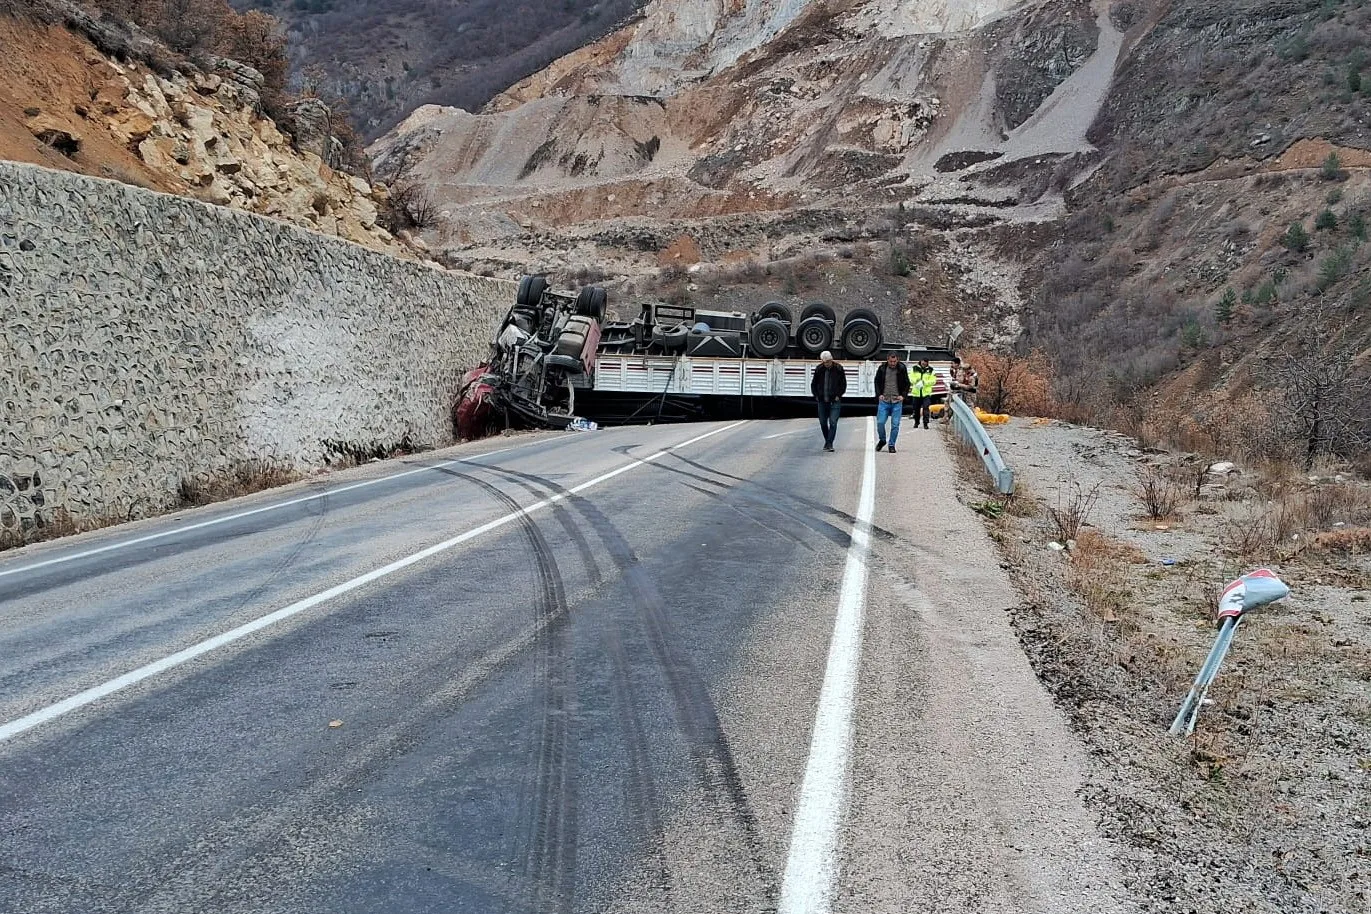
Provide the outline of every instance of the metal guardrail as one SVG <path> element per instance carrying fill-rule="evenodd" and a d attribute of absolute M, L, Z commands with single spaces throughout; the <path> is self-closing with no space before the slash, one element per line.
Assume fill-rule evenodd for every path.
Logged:
<path fill-rule="evenodd" d="M 950 407 L 952 425 L 959 438 L 979 453 L 1000 494 L 1011 495 L 1014 491 L 1013 472 L 1005 463 L 985 428 L 976 416 L 974 410 L 955 394 L 949 394 L 944 407 Z"/>

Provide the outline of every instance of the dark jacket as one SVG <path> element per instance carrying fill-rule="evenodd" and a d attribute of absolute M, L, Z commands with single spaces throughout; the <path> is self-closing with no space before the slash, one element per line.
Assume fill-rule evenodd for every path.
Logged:
<path fill-rule="evenodd" d="M 847 385 L 847 379 L 843 366 L 835 362 L 830 366 L 825 366 L 822 362 L 815 368 L 811 384 L 811 392 L 816 399 L 821 402 L 832 402 L 837 400 L 846 393 Z"/>
<path fill-rule="evenodd" d="M 911 386 L 906 365 L 901 360 L 894 368 L 897 374 L 897 389 L 901 397 L 909 396 Z M 887 362 L 883 362 L 877 367 L 874 378 L 875 394 L 878 399 L 884 395 L 886 376 L 886 372 L 889 367 Z"/>

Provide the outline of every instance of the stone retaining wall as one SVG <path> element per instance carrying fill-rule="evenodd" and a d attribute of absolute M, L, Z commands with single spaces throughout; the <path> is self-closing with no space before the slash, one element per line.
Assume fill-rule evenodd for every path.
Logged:
<path fill-rule="evenodd" d="M 256 461 L 305 469 L 324 463 L 330 442 L 348 448 L 440 446 L 452 442 L 450 407 L 461 372 L 482 359 L 493 324 L 513 300 L 513 284 L 418 265 L 261 217 L 83 176 L 12 163 L 0 166 L 0 539 L 27 538 L 45 525 L 150 515 L 176 504 L 183 481 L 219 476 Z"/>

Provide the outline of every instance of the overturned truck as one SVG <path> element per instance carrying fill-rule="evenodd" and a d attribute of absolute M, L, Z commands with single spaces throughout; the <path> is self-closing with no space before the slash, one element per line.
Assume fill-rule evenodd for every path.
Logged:
<path fill-rule="evenodd" d="M 878 314 L 864 307 L 850 310 L 839 320 L 833 308 L 821 303 L 807 304 L 796 317 L 787 305 L 772 301 L 753 313 L 709 310 L 650 302 L 630 321 L 608 321 L 606 290 L 592 285 L 573 292 L 553 290 L 542 276 L 524 276 L 520 282 L 515 303 L 495 330 L 488 360 L 465 375 L 455 411 L 457 431 L 461 438 L 477 438 L 509 428 L 566 428 L 587 423 L 620 424 L 740 417 L 774 417 L 808 414 L 812 409 L 809 383 L 819 353 L 830 350 L 848 374 L 848 409 L 875 409 L 874 372 L 888 352 L 896 352 L 908 363 L 927 358 L 938 376 L 935 399 L 945 397 L 953 353 L 950 346 L 922 346 L 885 340 Z"/>

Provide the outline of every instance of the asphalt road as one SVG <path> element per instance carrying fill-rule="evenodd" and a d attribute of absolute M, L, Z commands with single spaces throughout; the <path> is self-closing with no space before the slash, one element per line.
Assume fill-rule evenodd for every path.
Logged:
<path fill-rule="evenodd" d="M 979 524 L 953 496 L 952 467 L 939 433 L 905 429 L 898 455 L 874 454 L 866 418 L 843 420 L 836 454 L 821 453 L 816 422 L 706 424 L 508 438 L 366 467 L 220 505 L 0 556 L 0 912 L 426 912 L 1127 911 L 1108 847 L 1077 795 L 1087 762 L 1020 653 L 1002 611 L 1016 599 Z"/>

